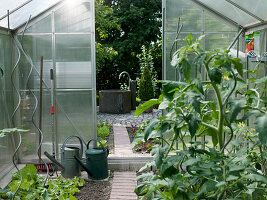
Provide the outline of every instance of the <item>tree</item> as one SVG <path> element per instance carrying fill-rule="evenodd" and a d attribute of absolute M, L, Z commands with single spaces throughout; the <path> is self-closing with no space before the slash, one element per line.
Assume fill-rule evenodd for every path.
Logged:
<path fill-rule="evenodd" d="M 137 55 L 141 53 L 141 48 L 143 45 L 148 49 L 153 45 L 152 53 L 156 71 L 161 71 L 161 45 L 158 45 L 161 37 L 161 0 L 148 0 L 144 1 L 138 0 L 131 2 L 131 0 L 117 0 L 113 1 L 107 0 L 96 0 L 96 47 L 97 84 L 97 89 L 110 89 L 119 88 L 119 84 L 118 79 L 114 79 L 114 77 L 118 77 L 120 72 L 126 71 L 130 74 L 132 79 L 136 78 L 136 74 L 140 72 L 139 63 Z"/>
<path fill-rule="evenodd" d="M 151 75 L 148 66 L 145 66 L 143 72 L 142 76 L 141 77 L 139 89 L 138 93 L 139 97 L 142 101 L 146 101 L 152 99 L 154 97 L 154 93 L 152 81 Z"/>
<path fill-rule="evenodd" d="M 125 70 L 127 70 L 131 75 L 139 71 L 138 64 L 138 59 L 136 55 L 140 54 L 142 45 L 143 45 L 148 49 L 151 44 L 157 42 L 161 37 L 161 33 L 160 29 L 161 25 L 161 0 L 134 0 L 136 1 L 128 0 L 116 0 L 112 2 L 114 11 L 113 15 L 119 19 L 118 22 L 121 28 L 119 37 L 115 38 L 112 44 L 113 48 L 118 52 L 119 68 Z"/>
<path fill-rule="evenodd" d="M 113 33 L 120 30 L 120 26 L 116 17 L 112 16 L 113 10 L 112 8 L 104 5 L 102 0 L 95 0 L 95 10 L 96 14 L 95 18 L 96 34 L 96 70 L 97 86 L 97 90 L 102 89 L 106 89 L 110 87 L 113 88 L 119 87 L 117 82 L 111 80 L 114 80 L 114 76 L 117 76 L 116 71 L 116 60 L 118 53 L 114 49 L 110 43 L 113 37 Z"/>

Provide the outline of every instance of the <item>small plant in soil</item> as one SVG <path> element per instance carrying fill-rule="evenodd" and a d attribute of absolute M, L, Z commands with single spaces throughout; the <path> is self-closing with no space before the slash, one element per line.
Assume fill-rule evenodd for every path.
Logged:
<path fill-rule="evenodd" d="M 104 147 L 108 147 L 108 145 L 107 141 L 109 137 L 112 126 L 111 128 L 111 124 L 102 122 L 99 122 L 97 125 L 97 136 L 98 140 L 102 143 Z"/>
<path fill-rule="evenodd" d="M 146 141 L 142 140 L 142 134 L 145 129 L 150 122 L 151 121 L 148 121 L 146 122 L 138 128 L 136 126 L 132 126 L 130 129 L 130 134 L 133 134 L 134 139 L 133 140 L 131 145 L 133 149 L 134 152 L 143 153 L 150 153 L 155 144 L 160 144 L 160 140 L 159 140 L 156 138 L 150 138 L 150 139 Z"/>
<path fill-rule="evenodd" d="M 79 192 L 79 188 L 85 184 L 84 180 L 76 177 L 72 179 L 65 179 L 61 176 L 59 176 L 55 179 L 48 179 L 47 183 L 46 183 L 45 187 L 43 186 L 44 182 L 44 178 L 37 174 L 37 168 L 33 165 L 28 165 L 22 169 L 21 168 L 22 180 L 21 186 L 17 193 L 15 197 L 16 200 L 22 199 L 29 200 L 35 200 L 39 199 L 43 200 L 52 199 L 66 200 L 64 199 L 74 200 L 76 199 L 75 194 Z M 9 184 L 7 189 L 0 189 L 0 197 L 10 199 L 12 199 L 14 192 L 17 188 L 20 183 L 20 176 L 18 172 L 12 173 L 12 180 Z"/>
<path fill-rule="evenodd" d="M 266 167 L 267 151 L 267 114 L 265 97 L 267 77 L 257 78 L 257 71 L 244 70 L 240 59 L 229 56 L 227 50 L 219 50 L 205 51 L 200 46 L 200 39 L 194 41 L 191 33 L 184 40 L 186 44 L 173 54 L 172 65 L 178 68 L 185 82 L 162 81 L 162 93 L 158 100 L 150 100 L 136 110 L 136 115 L 141 113 L 151 106 L 160 103 L 159 109 L 166 111 L 166 115 L 152 121 L 136 139 L 146 141 L 156 138 L 165 141 L 160 145 L 155 145 L 151 151 L 154 161 L 146 165 L 142 170 L 153 165 L 157 169 L 157 173 L 151 172 L 142 174 L 138 178 L 141 183 L 137 186 L 135 191 L 141 199 L 170 199 L 189 200 L 206 199 L 211 200 L 234 199 L 253 199 L 263 200 L 267 199 L 267 171 Z M 211 136 L 212 147 L 196 140 L 203 136 Z M 207 79 L 202 79 L 202 76 L 191 76 L 193 69 L 200 74 L 205 72 Z M 206 98 L 209 90 L 213 91 L 215 98 Z M 255 126 L 255 130 L 246 123 L 253 115 L 253 120 L 249 124 Z M 176 150 L 175 146 L 177 142 L 182 143 L 182 148 Z M 243 76 L 244 72 L 249 75 L 249 79 L 245 80 Z M 187 144 L 185 140 L 189 135 L 192 141 Z"/>

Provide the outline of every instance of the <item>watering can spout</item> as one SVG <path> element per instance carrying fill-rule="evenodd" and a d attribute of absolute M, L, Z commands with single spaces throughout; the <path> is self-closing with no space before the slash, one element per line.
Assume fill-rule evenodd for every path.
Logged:
<path fill-rule="evenodd" d="M 62 171 L 66 170 L 65 169 L 65 167 L 61 164 L 51 155 L 47 152 L 45 151 L 44 153 L 57 167 Z"/>
<path fill-rule="evenodd" d="M 90 176 L 92 176 L 92 174 L 87 167 L 82 161 L 83 160 L 81 160 L 76 156 L 74 156 L 75 160 L 81 165 L 88 174 Z"/>

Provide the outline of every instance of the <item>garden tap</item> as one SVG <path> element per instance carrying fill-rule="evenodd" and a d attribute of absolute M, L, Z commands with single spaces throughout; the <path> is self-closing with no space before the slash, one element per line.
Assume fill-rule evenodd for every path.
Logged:
<path fill-rule="evenodd" d="M 127 74 L 129 79 L 129 85 L 128 86 L 130 91 L 130 87 L 131 79 L 129 73 L 125 71 L 121 72 L 119 75 L 119 80 L 123 74 Z"/>

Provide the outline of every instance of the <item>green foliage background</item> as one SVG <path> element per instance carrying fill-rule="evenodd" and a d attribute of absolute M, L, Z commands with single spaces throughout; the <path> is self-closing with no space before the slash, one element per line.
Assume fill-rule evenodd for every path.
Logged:
<path fill-rule="evenodd" d="M 119 80 L 113 77 L 118 77 L 120 72 L 126 71 L 130 74 L 132 79 L 135 79 L 137 74 L 140 72 L 139 62 L 137 55 L 141 53 L 141 48 L 143 44 L 147 49 L 151 49 L 155 68 L 160 78 L 161 74 L 162 63 L 161 58 L 161 45 L 155 45 L 161 38 L 161 0 L 145 0 L 147 1 L 137 0 L 133 1 L 127 0 L 104 1 L 100 0 L 96 0 L 96 40 L 97 44 L 96 48 L 97 68 L 97 89 L 104 89 L 119 88 Z"/>

